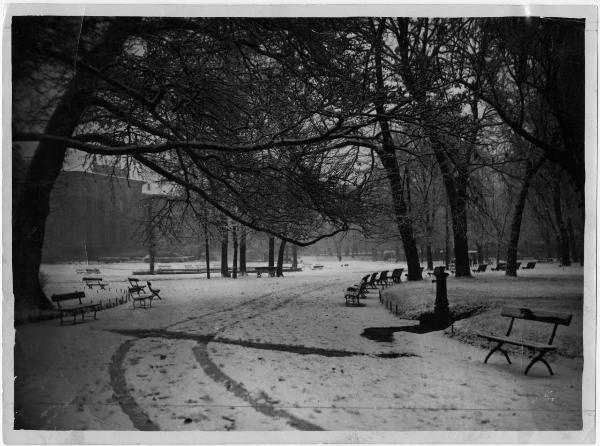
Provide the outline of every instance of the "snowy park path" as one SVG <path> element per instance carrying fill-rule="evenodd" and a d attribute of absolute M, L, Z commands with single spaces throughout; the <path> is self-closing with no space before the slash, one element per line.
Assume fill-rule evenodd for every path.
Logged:
<path fill-rule="evenodd" d="M 361 274 L 341 271 L 333 275 L 294 276 L 278 279 L 186 279 L 158 282 L 166 299 L 154 302 L 152 309 L 142 310 L 125 305 L 102 311 L 98 320 L 61 328 L 55 320 L 22 326 L 17 330 L 15 396 L 17 427 L 38 429 L 183 430 L 474 430 L 576 430 L 581 428 L 581 364 L 558 359 L 552 363 L 556 376 L 548 377 L 544 368 L 533 369 L 527 377 L 522 374 L 522 357 L 509 366 L 498 357 L 483 365 L 484 350 L 460 343 L 439 332 L 423 334 L 396 331 L 393 342 L 375 342 L 360 335 L 368 327 L 395 327 L 415 323 L 395 318 L 381 306 L 375 294 L 370 294 L 365 307 L 345 307 L 342 290 Z"/>

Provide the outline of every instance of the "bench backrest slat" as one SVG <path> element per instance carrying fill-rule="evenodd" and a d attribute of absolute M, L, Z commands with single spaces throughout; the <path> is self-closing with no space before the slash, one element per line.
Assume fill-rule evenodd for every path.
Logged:
<path fill-rule="evenodd" d="M 83 292 L 72 292 L 74 293 L 56 294 L 51 296 L 51 300 L 55 302 L 60 302 L 60 301 L 76 299 L 80 299 L 85 297 L 85 293 Z"/>
<path fill-rule="evenodd" d="M 503 307 L 501 313 L 502 316 L 542 322 L 545 322 L 563 325 L 570 325 L 573 315 L 564 313 L 542 310 L 532 309 L 517 307 Z"/>
<path fill-rule="evenodd" d="M 102 277 L 83 277 L 82 280 L 85 281 L 102 281 Z"/>

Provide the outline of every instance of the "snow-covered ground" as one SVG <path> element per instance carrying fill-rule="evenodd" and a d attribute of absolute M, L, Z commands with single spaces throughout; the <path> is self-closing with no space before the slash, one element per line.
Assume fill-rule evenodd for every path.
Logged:
<path fill-rule="evenodd" d="M 416 323 L 395 317 L 382 306 L 373 292 L 362 307 L 345 307 L 343 290 L 367 273 L 404 266 L 390 263 L 347 260 L 304 259 L 304 270 L 278 278 L 248 276 L 233 280 L 214 275 L 209 281 L 202 275 L 152 276 L 153 286 L 161 289 L 162 300 L 154 300 L 150 309 L 133 309 L 129 303 L 100 311 L 97 319 L 73 326 L 60 326 L 57 319 L 17 326 L 15 354 L 15 404 L 17 428 L 59 430 L 275 431 L 279 430 L 392 431 L 454 430 L 459 431 L 533 431 L 556 430 L 576 431 L 582 429 L 582 361 L 559 357 L 552 360 L 555 376 L 548 376 L 544 367 L 534 368 L 526 377 L 522 372 L 527 356 L 515 357 L 511 366 L 499 354 L 483 365 L 486 350 L 459 342 L 439 332 L 424 334 L 396 331 L 392 342 L 376 342 L 360 335 L 368 327 L 397 327 Z M 98 264 L 102 278 L 111 285 L 105 290 L 85 290 L 92 300 L 102 301 L 126 291 L 128 277 L 145 264 Z M 80 265 L 44 265 L 47 294 L 82 290 Z M 582 277 L 578 266 L 565 271 L 554 265 L 538 265 L 534 271 L 522 271 L 522 275 L 565 274 Z M 311 270 L 313 263 L 324 264 L 323 270 Z M 502 287 L 501 283 L 488 279 L 490 287 Z"/>

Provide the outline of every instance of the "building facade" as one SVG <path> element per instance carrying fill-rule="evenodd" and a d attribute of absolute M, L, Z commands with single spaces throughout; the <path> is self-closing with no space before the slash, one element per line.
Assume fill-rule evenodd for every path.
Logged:
<path fill-rule="evenodd" d="M 104 257 L 142 257 L 148 252 L 143 239 L 144 203 L 148 196 L 143 193 L 144 181 L 128 179 L 118 172 L 108 171 L 101 166 L 95 166 L 89 172 L 77 171 L 62 171 L 51 194 L 50 213 L 47 220 L 43 254 L 43 262 L 50 262 L 76 260 L 97 260 Z"/>

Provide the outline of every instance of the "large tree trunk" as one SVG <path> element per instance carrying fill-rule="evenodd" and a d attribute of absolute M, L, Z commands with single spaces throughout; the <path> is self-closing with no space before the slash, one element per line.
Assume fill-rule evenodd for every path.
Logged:
<path fill-rule="evenodd" d="M 553 195 L 553 206 L 558 230 L 559 250 L 561 258 L 561 262 L 563 266 L 568 266 L 571 264 L 568 232 L 562 216 L 561 193 L 559 180 L 557 180 L 552 189 Z"/>
<path fill-rule="evenodd" d="M 222 277 L 231 277 L 228 269 L 228 232 L 227 217 L 223 216 L 222 230 L 221 249 L 221 273 Z"/>
<path fill-rule="evenodd" d="M 429 270 L 433 270 L 433 255 L 432 248 L 431 239 L 432 238 L 428 237 L 426 243 L 426 249 L 427 269 Z"/>
<path fill-rule="evenodd" d="M 429 136 L 435 156 L 442 175 L 447 197 L 449 203 L 452 222 L 455 262 L 455 273 L 456 277 L 471 277 L 471 271 L 469 261 L 468 249 L 467 200 L 467 189 L 468 175 L 467 171 L 463 170 L 456 172 L 457 166 L 453 169 L 443 144 L 437 140 L 437 136 Z"/>
<path fill-rule="evenodd" d="M 269 241 L 268 256 L 268 266 L 271 268 L 275 266 L 274 254 L 275 248 L 275 241 L 274 237 L 270 236 L 269 235 L 268 243 Z"/>
<path fill-rule="evenodd" d="M 455 196 L 450 199 L 451 205 L 454 242 L 455 264 L 455 273 L 456 277 L 471 277 L 471 272 L 468 251 L 467 224 L 466 190 L 465 193 L 457 192 Z"/>
<path fill-rule="evenodd" d="M 426 249 L 427 269 L 431 271 L 433 268 L 433 263 L 432 242 L 431 242 L 433 235 L 434 227 L 433 222 L 435 215 L 431 209 L 430 210 L 429 202 L 426 202 L 425 216 L 426 220 L 425 222 L 426 232 Z"/>
<path fill-rule="evenodd" d="M 276 276 L 278 277 L 282 277 L 283 275 L 283 270 L 282 272 L 283 266 L 284 254 L 285 250 L 286 242 L 285 240 L 281 240 L 278 253 L 277 265 L 276 272 Z"/>
<path fill-rule="evenodd" d="M 449 210 L 449 206 L 446 202 L 445 209 L 445 264 L 448 268 L 451 262 L 450 253 L 451 249 L 450 242 L 450 225 Z"/>
<path fill-rule="evenodd" d="M 49 309 L 53 307 L 44 294 L 39 281 L 39 271 L 41 263 L 46 221 L 49 213 L 51 192 L 62 167 L 67 147 L 61 143 L 44 141 L 40 142 L 31 160 L 25 176 L 19 197 L 13 203 L 13 226 L 12 241 L 13 291 L 15 299 L 15 312 L 37 309 Z M 71 136 L 88 105 L 98 81 L 91 76 L 82 72 L 77 72 L 70 83 L 45 127 L 44 133 L 59 136 Z M 102 51 L 90 50 L 91 62 L 96 66 L 101 67 L 111 63 L 120 52 L 123 43 L 132 28 L 121 26 L 124 19 L 120 19 L 108 28 L 104 38 L 97 45 Z"/>
<path fill-rule="evenodd" d="M 391 188 L 396 220 L 403 245 L 408 269 L 408 280 L 421 280 L 422 276 L 418 251 L 412 228 L 412 220 L 408 214 L 407 204 L 404 198 L 403 181 L 399 172 L 397 160 L 392 149 L 388 152 L 384 152 L 379 155 L 385 170 Z"/>
<path fill-rule="evenodd" d="M 413 233 L 412 222 L 404 195 L 404 182 L 400 174 L 396 151 L 385 109 L 385 86 L 383 72 L 382 53 L 384 26 L 380 23 L 374 44 L 376 81 L 377 95 L 374 102 L 378 121 L 382 134 L 382 149 L 378 151 L 378 155 L 386 172 L 391 191 L 396 220 L 403 245 L 408 269 L 408 280 L 422 280 L 422 276 L 418 251 Z"/>
<path fill-rule="evenodd" d="M 297 245 L 293 244 L 292 247 L 292 269 L 297 269 L 298 267 L 298 257 L 297 255 L 298 249 Z"/>
<path fill-rule="evenodd" d="M 233 258 L 232 273 L 232 277 L 237 280 L 237 273 L 238 251 L 238 241 L 237 234 L 236 225 L 233 225 L 232 229 L 233 249 Z"/>
<path fill-rule="evenodd" d="M 246 260 L 246 231 L 245 227 L 241 227 L 240 242 L 240 248 L 239 246 L 240 254 L 240 274 L 242 275 L 246 275 L 247 273 Z"/>
<path fill-rule="evenodd" d="M 523 212 L 524 210 L 528 193 L 531 182 L 535 174 L 541 165 L 541 162 L 534 165 L 528 164 L 522 186 L 515 204 L 513 216 L 510 228 L 510 232 L 507 252 L 506 275 L 517 277 L 517 267 L 518 245 Z"/>
<path fill-rule="evenodd" d="M 49 309 L 54 308 L 44 294 L 39 282 L 38 276 L 41 263 L 46 221 L 50 210 L 50 197 L 52 189 L 62 167 L 66 151 L 65 145 L 52 142 L 40 142 L 32 158 L 24 179 L 20 195 L 14 204 L 13 215 L 12 255 L 13 259 L 13 290 L 15 298 L 15 311 L 36 309 Z M 45 129 L 45 133 L 63 136 L 70 136 L 78 123 L 81 115 L 86 108 L 88 93 L 82 90 L 80 83 L 74 81 L 64 95 Z"/>

